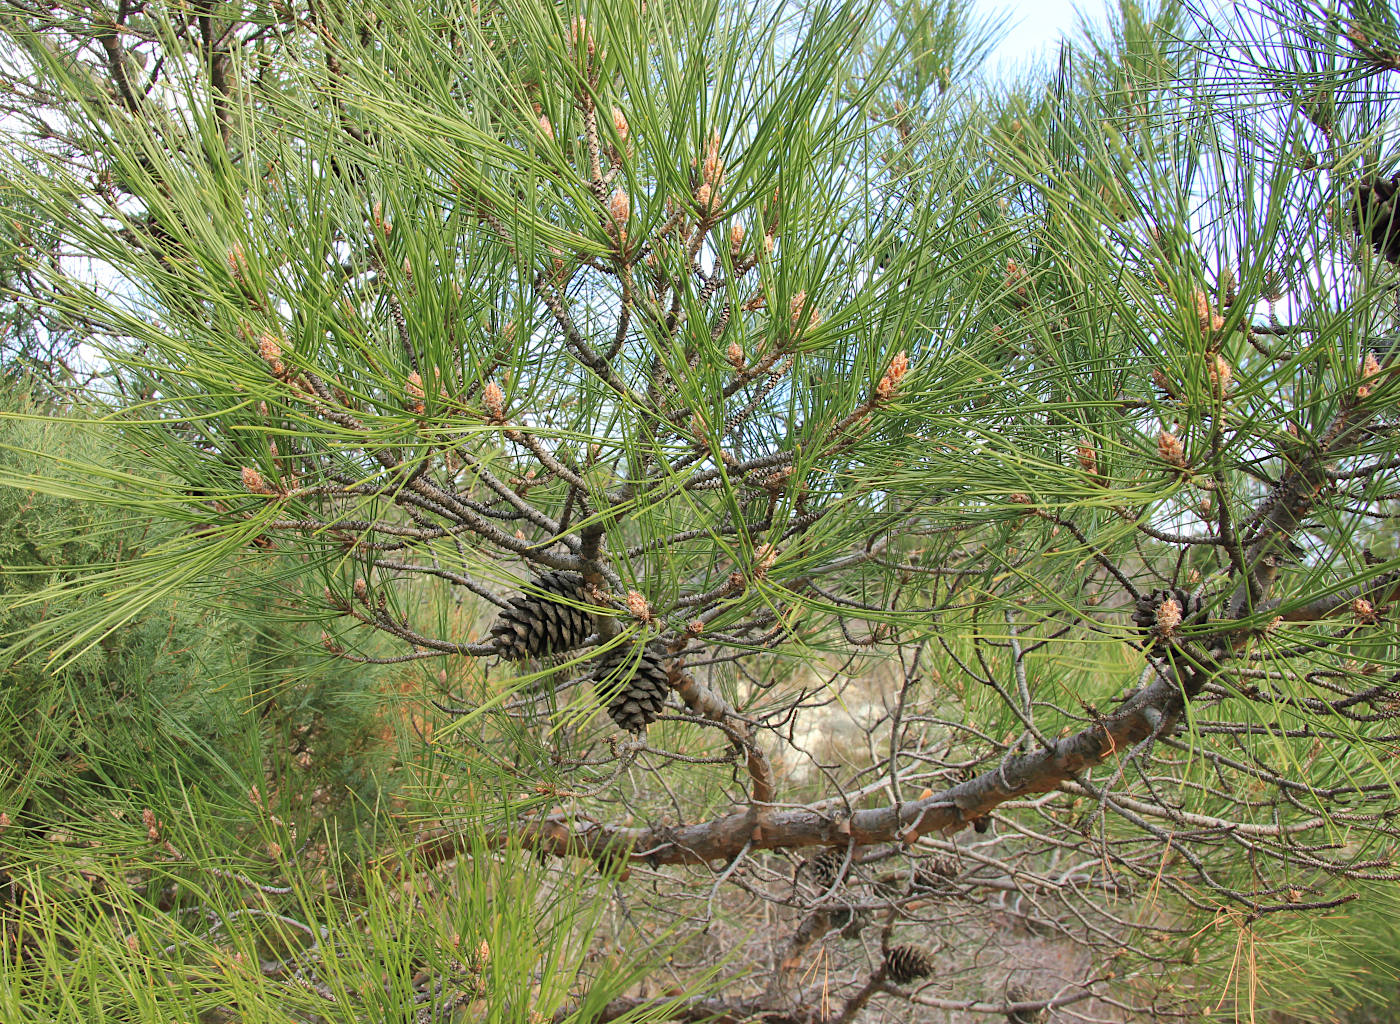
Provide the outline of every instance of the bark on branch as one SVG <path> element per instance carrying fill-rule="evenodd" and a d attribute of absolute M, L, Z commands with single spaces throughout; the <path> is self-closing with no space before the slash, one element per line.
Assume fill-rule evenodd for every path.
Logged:
<path fill-rule="evenodd" d="M 757 832 L 753 807 L 701 822 L 686 825 L 637 828 L 574 820 L 561 814 L 522 822 L 494 837 L 501 846 L 512 840 L 545 855 L 588 858 L 603 864 L 620 857 L 651 866 L 732 861 L 747 845 L 752 850 L 910 841 L 920 834 L 956 832 L 988 814 L 1003 802 L 1054 789 L 1153 735 L 1169 732 L 1182 710 L 1187 689 L 1169 674 L 1139 691 L 1121 709 L 1090 726 L 1056 741 L 1052 747 L 1008 758 L 1001 766 L 927 798 L 856 811 L 846 818 L 839 802 L 788 809 L 768 808 Z M 446 826 L 426 831 L 419 837 L 418 854 L 431 864 L 451 857 L 469 845 L 471 832 Z"/>

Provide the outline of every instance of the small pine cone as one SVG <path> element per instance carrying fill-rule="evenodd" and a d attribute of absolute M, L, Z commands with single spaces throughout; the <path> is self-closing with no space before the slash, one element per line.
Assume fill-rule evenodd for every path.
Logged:
<path fill-rule="evenodd" d="M 1157 589 L 1138 599 L 1131 619 L 1148 640 L 1150 647 L 1173 633 L 1181 621 L 1199 612 L 1202 606 L 1201 600 L 1182 588 L 1175 588 L 1168 590 Z"/>
<path fill-rule="evenodd" d="M 1202 332 L 1217 331 L 1223 327 L 1224 318 L 1212 308 L 1210 300 L 1204 291 L 1198 289 L 1193 292 L 1193 304 Z"/>
<path fill-rule="evenodd" d="M 886 976 L 891 982 L 902 985 L 910 983 L 933 974 L 937 963 L 929 952 L 917 946 L 904 945 L 892 947 L 885 953 L 884 962 Z"/>
<path fill-rule="evenodd" d="M 559 596 L 560 600 L 530 595 L 520 595 L 509 599 L 509 607 L 502 611 L 489 629 L 499 655 L 507 660 L 521 660 L 532 657 L 541 657 L 579 647 L 594 630 L 592 616 L 582 605 L 586 605 L 583 576 L 575 572 L 549 571 L 535 580 L 535 586 L 547 594 Z"/>
<path fill-rule="evenodd" d="M 1374 624 L 1378 622 L 1378 617 L 1373 603 L 1367 599 L 1358 597 L 1352 601 L 1350 606 L 1356 621 L 1365 624 Z"/>
<path fill-rule="evenodd" d="M 1013 259 L 1007 259 L 1005 266 L 1004 288 L 1016 299 L 1024 300 L 1027 296 L 1030 276 L 1023 266 Z"/>
<path fill-rule="evenodd" d="M 1361 183 L 1358 187 L 1352 209 L 1353 228 L 1375 251 L 1391 263 L 1400 263 L 1400 223 L 1396 223 L 1396 196 L 1400 189 L 1400 174 L 1388 180 L 1375 180 Z"/>
<path fill-rule="evenodd" d="M 270 492 L 261 474 L 255 469 L 246 466 L 241 468 L 241 479 L 246 489 L 252 493 L 265 494 Z"/>
<path fill-rule="evenodd" d="M 1157 606 L 1155 617 L 1155 629 L 1162 637 L 1169 637 L 1173 635 L 1183 619 L 1183 611 L 1181 603 L 1173 597 L 1168 597 Z"/>
<path fill-rule="evenodd" d="M 598 661 L 593 677 L 608 698 L 608 714 L 621 730 L 634 733 L 643 732 L 660 714 L 670 688 L 664 654 L 650 647 L 645 648 L 638 659 L 631 648 L 618 647 L 608 652 Z M 631 673 L 623 678 L 617 678 L 623 673 Z"/>
<path fill-rule="evenodd" d="M 1233 374 L 1233 370 L 1229 362 L 1218 353 L 1207 358 L 1207 372 L 1213 395 L 1223 398 L 1228 393 Z"/>
<path fill-rule="evenodd" d="M 492 421 L 499 422 L 503 421 L 505 409 L 505 397 L 503 391 L 497 382 L 491 381 L 482 390 L 482 404 L 488 416 Z"/>
<path fill-rule="evenodd" d="M 1158 435 L 1157 444 L 1158 455 L 1167 463 L 1177 468 L 1185 468 L 1186 462 L 1184 446 L 1181 440 L 1173 434 L 1165 430 L 1161 430 Z"/>
<path fill-rule="evenodd" d="M 1091 477 L 1099 477 L 1099 462 L 1096 449 L 1088 441 L 1080 443 L 1077 449 L 1077 460 L 1082 470 Z"/>
<path fill-rule="evenodd" d="M 609 215 L 616 226 L 625 225 L 630 216 L 630 197 L 624 189 L 616 189 L 609 200 L 608 207 Z"/>

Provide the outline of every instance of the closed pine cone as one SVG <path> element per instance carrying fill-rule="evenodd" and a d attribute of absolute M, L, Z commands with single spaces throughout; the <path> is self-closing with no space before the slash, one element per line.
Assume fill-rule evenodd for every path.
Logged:
<path fill-rule="evenodd" d="M 549 595 L 556 595 L 560 600 L 528 594 L 512 597 L 490 628 L 490 634 L 500 656 L 507 660 L 521 660 L 569 650 L 580 646 L 593 631 L 592 615 L 580 605 L 586 605 L 583 577 L 579 573 L 550 570 L 535 580 L 535 586 Z"/>
<path fill-rule="evenodd" d="M 593 677 L 608 699 L 608 714 L 619 727 L 627 732 L 640 733 L 660 715 L 670 687 L 664 654 L 647 646 L 638 656 L 633 649 L 618 647 L 608 652 L 600 658 Z"/>
<path fill-rule="evenodd" d="M 1362 183 L 1358 186 L 1352 211 L 1353 227 L 1372 248 L 1391 263 L 1400 263 L 1400 224 L 1396 217 L 1396 196 L 1400 189 L 1400 175 L 1387 180 L 1375 180 Z"/>
<path fill-rule="evenodd" d="M 832 847 L 825 850 L 805 862 L 815 886 L 824 891 L 831 889 L 837 880 L 845 859 L 845 849 Z"/>
<path fill-rule="evenodd" d="M 933 974 L 936 966 L 933 956 L 927 951 L 917 946 L 904 945 L 888 948 L 884 958 L 886 977 L 895 984 L 907 984 Z"/>

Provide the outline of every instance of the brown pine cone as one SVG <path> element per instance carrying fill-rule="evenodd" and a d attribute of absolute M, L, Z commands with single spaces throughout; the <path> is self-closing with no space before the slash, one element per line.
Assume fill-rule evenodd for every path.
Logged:
<path fill-rule="evenodd" d="M 599 660 L 594 672 L 594 678 L 608 702 L 608 714 L 619 727 L 627 732 L 641 733 L 660 715 L 670 688 L 669 678 L 663 652 L 650 647 L 644 648 L 638 656 L 634 649 L 618 647 L 604 654 Z"/>
<path fill-rule="evenodd" d="M 935 972 L 936 963 L 932 955 L 920 947 L 909 945 L 888 948 L 884 958 L 886 977 L 893 983 L 903 985 L 931 975 Z"/>
<path fill-rule="evenodd" d="M 509 606 L 501 612 L 490 628 L 490 634 L 499 655 L 506 660 L 521 660 L 532 657 L 541 657 L 579 647 L 594 631 L 592 615 L 588 610 L 583 578 L 579 573 L 550 570 L 535 580 L 535 586 L 549 596 L 523 594 L 509 599 Z"/>
<path fill-rule="evenodd" d="M 814 885 L 824 892 L 830 889 L 836 883 L 838 875 L 845 860 L 845 848 L 828 848 L 803 863 L 809 873 Z"/>
<path fill-rule="evenodd" d="M 1395 196 L 1400 190 L 1400 174 L 1386 180 L 1363 181 L 1357 188 L 1352 211 L 1353 228 L 1376 252 L 1392 263 L 1400 263 L 1400 222 L 1397 222 Z"/>

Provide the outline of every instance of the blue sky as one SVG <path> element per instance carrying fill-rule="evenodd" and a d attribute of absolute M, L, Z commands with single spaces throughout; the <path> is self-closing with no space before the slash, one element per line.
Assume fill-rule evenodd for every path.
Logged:
<path fill-rule="evenodd" d="M 1078 21 L 1076 7 L 1090 14 L 1095 21 L 1101 20 L 1108 6 L 1108 0 L 1081 0 L 1077 4 L 1068 0 L 978 0 L 978 8 L 990 14 L 1005 14 L 1008 31 L 1004 40 L 991 56 L 988 70 L 998 71 L 1001 64 L 1010 75 L 1023 70 L 1032 62 L 1047 62 L 1055 59 L 1056 45 L 1062 35 L 1073 33 Z"/>

